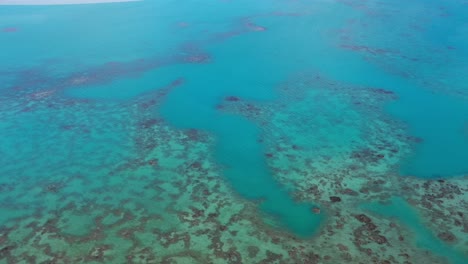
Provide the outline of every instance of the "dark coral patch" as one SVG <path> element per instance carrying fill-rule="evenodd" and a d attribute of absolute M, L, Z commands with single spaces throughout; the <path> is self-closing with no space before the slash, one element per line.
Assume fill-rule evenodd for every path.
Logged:
<path fill-rule="evenodd" d="M 138 125 L 140 128 L 147 129 L 152 127 L 161 122 L 160 120 L 156 119 L 152 118 L 154 119 L 150 119 L 140 122 Z"/>
<path fill-rule="evenodd" d="M 394 95 L 394 92 L 380 88 L 376 88 L 371 91 L 374 91 L 376 93 L 381 94 Z"/>
<path fill-rule="evenodd" d="M 358 214 L 360 215 L 355 215 L 355 217 L 359 222 L 364 223 L 371 223 L 372 221 L 369 217 L 363 214 Z"/>
<path fill-rule="evenodd" d="M 158 160 L 156 159 L 152 159 L 148 161 L 148 164 L 152 166 L 156 166 L 158 164 Z"/>
<path fill-rule="evenodd" d="M 375 242 L 379 244 L 383 244 L 387 243 L 387 238 L 381 235 L 374 235 L 370 237 L 372 238 L 371 239 Z"/>
<path fill-rule="evenodd" d="M 196 55 L 191 55 L 184 58 L 183 61 L 187 63 L 191 63 L 198 64 L 207 63 L 211 60 L 211 56 L 207 54 L 194 54 Z"/>
<path fill-rule="evenodd" d="M 375 163 L 379 161 L 385 157 L 383 154 L 377 152 L 377 151 L 367 148 L 365 149 L 357 150 L 352 152 L 350 156 L 352 158 L 360 160 L 364 162 L 368 162 Z"/>
<path fill-rule="evenodd" d="M 250 258 L 254 258 L 256 255 L 257 257 L 257 255 L 260 250 L 257 246 L 249 246 L 247 247 L 248 255 Z"/>
<path fill-rule="evenodd" d="M 456 239 L 455 235 L 452 233 L 448 231 L 446 232 L 442 232 L 438 234 L 438 237 L 442 240 L 448 242 L 454 242 Z"/>
<path fill-rule="evenodd" d="M 233 102 L 240 101 L 240 98 L 235 96 L 227 96 L 225 99 L 225 101 Z"/>

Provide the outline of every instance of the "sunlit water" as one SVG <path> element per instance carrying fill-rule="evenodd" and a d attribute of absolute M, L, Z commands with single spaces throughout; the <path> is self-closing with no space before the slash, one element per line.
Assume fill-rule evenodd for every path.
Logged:
<path fill-rule="evenodd" d="M 66 6 L 0 6 L 0 200 L 1 210 L 0 263 L 56 261 L 120 263 L 302 263 L 356 263 L 374 260 L 396 263 L 466 263 L 468 251 L 467 189 L 468 157 L 468 4 L 463 1 L 228 1 L 145 1 L 141 2 Z"/>

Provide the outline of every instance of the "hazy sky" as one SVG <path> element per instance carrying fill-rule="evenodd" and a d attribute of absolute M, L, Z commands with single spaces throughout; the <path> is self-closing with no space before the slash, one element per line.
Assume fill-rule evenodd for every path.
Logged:
<path fill-rule="evenodd" d="M 102 3 L 122 2 L 139 1 L 141 0 L 0 0 L 0 5 L 48 5 L 69 4 L 83 4 Z"/>

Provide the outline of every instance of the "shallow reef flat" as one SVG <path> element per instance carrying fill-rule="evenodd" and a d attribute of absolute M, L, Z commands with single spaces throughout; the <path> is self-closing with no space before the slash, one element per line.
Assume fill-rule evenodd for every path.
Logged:
<path fill-rule="evenodd" d="M 468 208 L 466 176 L 448 179 L 436 179 L 426 180 L 409 176 L 401 176 L 398 166 L 400 161 L 411 155 L 414 145 L 421 144 L 422 139 L 409 136 L 405 123 L 397 122 L 383 112 L 384 106 L 399 97 L 393 92 L 374 87 L 360 87 L 333 81 L 315 72 L 295 74 L 278 88 L 279 99 L 268 103 L 258 103 L 234 96 L 227 96 L 217 108 L 221 111 L 239 114 L 259 124 L 264 129 L 260 141 L 266 145 L 265 155 L 276 179 L 289 188 L 298 201 L 317 201 L 323 208 L 313 208 L 314 212 L 327 214 L 327 222 L 314 242 L 324 247 L 328 242 L 340 251 L 341 261 L 360 262 L 367 258 L 388 263 L 447 263 L 462 263 L 466 257 L 468 223 L 464 212 Z M 447 250 L 447 259 L 437 259 L 437 253 L 430 259 L 429 251 L 437 252 L 438 248 Z M 314 116 L 304 115 L 312 112 Z"/>
<path fill-rule="evenodd" d="M 356 87 L 328 80 L 323 76 L 311 73 L 300 73 L 277 87 L 284 96 L 272 103 L 253 102 L 229 95 L 218 105 L 217 110 L 239 114 L 260 123 L 264 131 L 260 139 L 266 146 L 265 156 L 275 178 L 287 187 L 297 201 L 311 201 L 320 206 L 310 208 L 312 213 L 325 215 L 326 219 L 316 235 L 310 238 L 299 238 L 289 232 L 272 216 L 260 214 L 257 208 L 263 201 L 248 201 L 237 195 L 222 176 L 223 169 L 212 156 L 216 138 L 204 131 L 176 129 L 154 113 L 174 89 L 184 89 L 184 79 L 179 79 L 128 101 L 119 102 L 70 99 L 59 94 L 22 90 L 2 96 L 1 120 L 9 120 L 11 133 L 21 133 L 34 122 L 35 134 L 29 135 L 32 141 L 42 138 L 33 148 L 27 148 L 32 142 L 14 142 L 12 146 L 23 151 L 20 156 L 12 157 L 11 168 L 3 168 L 13 176 L 1 178 L 1 205 L 12 214 L 2 214 L 1 259 L 2 263 L 249 263 L 365 263 L 370 260 L 376 263 L 459 263 L 466 251 L 468 226 L 465 214 L 468 188 L 466 178 L 431 180 L 399 176 L 395 168 L 396 160 L 410 153 L 409 149 L 420 140 L 405 136 L 403 124 L 386 119 L 379 107 L 397 97 L 393 92 L 370 87 Z M 334 142 L 333 131 L 300 137 L 314 127 L 345 126 L 349 142 Z M 321 117 L 308 121 L 298 118 L 297 111 L 307 113 L 312 106 Z M 348 107 L 347 116 L 336 116 L 334 109 Z M 433 246 L 446 247 L 445 252 L 431 251 Z M 47 153 L 47 162 L 35 153 Z M 15 175 L 18 166 L 22 166 L 23 175 Z M 17 118 L 31 122 L 14 123 Z M 330 91 L 341 95 L 329 98 Z"/>
<path fill-rule="evenodd" d="M 8 69 L 0 71 L 0 264 L 27 263 L 220 263 L 331 263 L 465 264 L 468 258 L 468 174 L 422 175 L 432 169 L 430 161 L 442 172 L 452 172 L 450 165 L 461 165 L 464 157 L 435 152 L 433 142 L 447 142 L 446 150 L 462 149 L 466 129 L 460 132 L 459 121 L 463 120 L 466 107 L 450 108 L 466 98 L 463 55 L 460 45 L 430 44 L 420 36 L 430 29 L 418 15 L 428 15 L 437 21 L 448 19 L 448 10 L 427 4 L 420 12 L 418 2 L 405 10 L 381 1 L 340 0 L 334 1 L 268 1 L 268 7 L 251 7 L 252 1 L 218 1 L 205 12 L 226 12 L 221 22 L 208 15 L 190 17 L 200 1 L 167 9 L 160 29 L 154 26 L 154 12 L 163 1 L 143 1 L 132 10 L 114 6 L 117 18 L 84 12 L 98 22 L 112 21 L 113 30 L 96 25 L 96 32 L 116 32 L 101 42 L 90 41 L 91 52 L 85 48 L 63 45 L 56 60 L 22 53 L 17 47 L 33 31 L 45 32 L 28 42 L 47 39 L 55 41 L 54 28 L 40 13 L 20 23 L 28 15 L 6 17 L 0 37 L 16 56 L 6 55 Z M 422 174 L 411 174 L 401 168 L 420 154 L 421 149 L 431 153 Z M 157 37 L 137 41 L 120 32 L 126 32 L 137 39 L 150 34 L 140 28 L 153 28 Z M 114 49 L 106 44 L 123 42 L 121 35 L 133 43 Z M 435 103 L 441 112 L 414 111 Z M 290 229 L 295 224 L 307 227 L 307 235 Z M 51 16 L 77 27 L 59 12 Z M 345 20 L 327 18 L 329 14 L 346 14 Z M 76 11 L 63 7 L 53 7 L 68 14 Z M 167 44 L 157 46 L 161 36 L 167 36 Z M 434 97 L 450 98 L 449 102 L 431 101 Z M 278 211 L 264 209 L 267 202 L 269 207 L 283 207 Z M 122 26 L 121 13 L 130 15 Z M 418 112 L 414 120 L 404 114 Z M 104 49 L 116 52 L 99 56 Z M 291 206 L 300 205 L 299 215 Z M 253 164 L 261 169 L 249 171 Z M 89 33 L 87 29 L 71 33 Z M 291 46 L 284 47 L 286 38 Z M 35 26 L 38 18 L 41 30 Z"/>

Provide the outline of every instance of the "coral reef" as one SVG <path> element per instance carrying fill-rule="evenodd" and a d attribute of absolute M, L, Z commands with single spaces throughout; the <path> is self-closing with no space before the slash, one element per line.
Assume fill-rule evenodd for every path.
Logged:
<path fill-rule="evenodd" d="M 285 10 L 238 18 L 228 28 L 209 35 L 206 39 L 183 43 L 167 56 L 156 56 L 126 61 L 111 61 L 56 75 L 42 65 L 0 74 L 13 79 L 0 92 L 0 152 L 2 159 L 0 186 L 0 263 L 313 263 L 457 263 L 467 256 L 468 232 L 468 177 L 425 179 L 400 175 L 399 166 L 425 139 L 411 135 L 406 123 L 395 120 L 383 108 L 401 98 L 396 90 L 345 83 L 313 70 L 294 74 L 272 89 L 278 96 L 272 101 L 251 100 L 237 94 L 221 94 L 218 104 L 209 106 L 215 115 L 240 115 L 255 124 L 260 132 L 257 141 L 264 152 L 262 156 L 276 181 L 286 188 L 297 202 L 313 203 L 308 212 L 322 216 L 325 220 L 315 236 L 302 238 L 278 226 L 276 216 L 258 212 L 263 199 L 250 201 L 236 193 L 224 175 L 224 167 L 215 159 L 217 136 L 201 130 L 175 128 L 159 113 L 171 93 L 186 88 L 192 79 L 178 78 L 124 100 L 104 100 L 76 98 L 66 94 L 66 90 L 110 84 L 121 78 L 134 78 L 148 71 L 176 66 L 205 67 L 199 64 L 214 63 L 215 56 L 205 51 L 205 44 L 216 44 L 244 34 L 267 34 L 275 28 L 254 20 L 269 18 L 299 19 L 308 15 L 310 11 L 292 12 Z M 416 65 L 436 61 L 443 65 L 445 55 L 456 50 L 456 46 L 448 46 L 439 54 L 422 50 L 412 57 L 408 51 L 360 41 L 358 33 L 369 20 L 349 20 L 347 26 L 339 30 L 336 46 L 346 52 L 352 51 L 393 73 L 421 82 L 428 81 L 416 78 Z M 388 16 L 367 1 L 339 0 L 342 4 L 378 20 Z M 194 22 L 179 22 L 176 26 L 185 31 L 197 26 Z M 411 29 L 424 30 L 424 21 L 418 21 Z M 437 11 L 442 19 L 451 13 L 442 9 Z M 4 28 L 2 32 L 14 32 L 17 28 Z M 438 82 L 433 82 L 428 89 L 438 88 Z M 395 197 L 401 198 L 401 204 L 395 203 Z M 433 250 L 435 244 L 443 250 Z"/>

